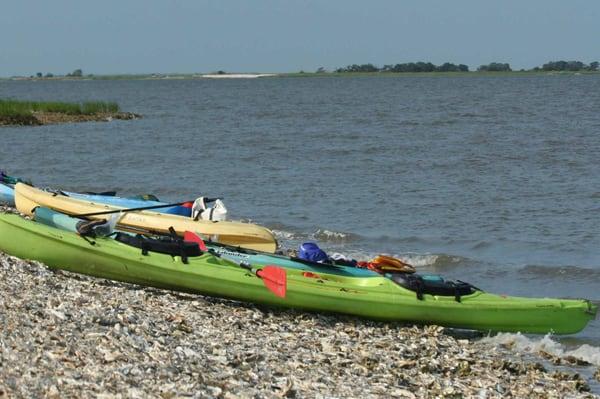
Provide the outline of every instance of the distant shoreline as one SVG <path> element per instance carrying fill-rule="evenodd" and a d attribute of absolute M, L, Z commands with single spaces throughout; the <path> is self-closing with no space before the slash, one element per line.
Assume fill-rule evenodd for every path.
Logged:
<path fill-rule="evenodd" d="M 271 73 L 253 74 L 246 73 L 232 74 L 228 74 L 224 73 L 222 74 L 216 73 L 218 74 L 204 74 L 199 77 L 204 78 L 209 78 L 216 79 L 231 78 L 235 79 L 254 78 L 275 77 L 279 75 Z"/>
<path fill-rule="evenodd" d="M 140 115 L 128 112 L 104 113 L 98 113 L 86 115 L 72 115 L 56 112 L 33 112 L 30 118 L 17 117 L 17 118 L 0 116 L 0 127 L 5 126 L 38 126 L 52 124 L 76 123 L 85 122 L 109 122 L 113 120 L 128 120 L 141 119 Z"/>
<path fill-rule="evenodd" d="M 73 81 L 112 80 L 179 80 L 228 79 L 249 79 L 319 77 L 336 77 L 340 78 L 349 77 L 478 77 L 501 76 L 566 76 L 589 75 L 600 75 L 600 71 L 510 71 L 492 72 L 471 71 L 467 72 L 301 72 L 279 73 L 250 73 L 202 74 L 198 73 L 182 74 L 136 74 L 114 75 L 96 75 L 81 77 L 64 76 L 44 77 L 0 77 L 0 81 Z"/>

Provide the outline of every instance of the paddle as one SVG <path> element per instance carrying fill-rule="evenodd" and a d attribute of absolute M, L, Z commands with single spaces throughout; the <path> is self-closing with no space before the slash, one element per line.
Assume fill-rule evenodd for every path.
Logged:
<path fill-rule="evenodd" d="M 241 267 L 250 271 L 257 276 L 262 279 L 265 286 L 277 296 L 282 298 L 286 298 L 287 282 L 287 278 L 285 269 L 272 265 L 265 266 L 261 269 L 255 269 L 249 264 L 243 261 L 239 263 L 234 262 Z"/>
<path fill-rule="evenodd" d="M 85 217 L 102 215 L 109 214 L 124 212 L 128 212 L 146 210 L 157 209 L 171 207 L 180 206 L 190 202 L 193 203 L 193 201 L 185 201 L 183 202 L 157 205 L 141 207 L 120 209 L 105 211 L 98 212 L 94 212 L 83 214 L 71 215 L 77 217 Z M 206 198 L 204 202 L 213 202 L 217 200 L 223 198 Z"/>
<path fill-rule="evenodd" d="M 226 259 L 251 272 L 261 279 L 266 287 L 278 297 L 285 298 L 287 289 L 287 278 L 285 269 L 272 265 L 267 265 L 260 269 L 255 269 L 248 263 L 244 261 L 240 262 L 235 261 L 227 257 Z M 193 232 L 187 231 L 184 234 L 184 241 L 193 242 L 197 243 L 202 251 L 208 251 L 203 239 Z M 212 254 L 221 258 L 221 255 L 211 251 Z"/>

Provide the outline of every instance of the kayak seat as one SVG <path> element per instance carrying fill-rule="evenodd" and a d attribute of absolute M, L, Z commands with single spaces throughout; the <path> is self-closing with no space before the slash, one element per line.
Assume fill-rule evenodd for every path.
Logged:
<path fill-rule="evenodd" d="M 457 302 L 461 302 L 461 297 L 465 295 L 470 295 L 479 289 L 470 284 L 462 281 L 446 281 L 440 277 L 434 278 L 431 276 L 424 276 L 412 273 L 386 273 L 386 276 L 402 287 L 415 292 L 418 299 L 422 301 L 424 294 L 440 296 L 453 296 Z"/>
<path fill-rule="evenodd" d="M 177 240 L 170 237 L 156 239 L 145 237 L 139 234 L 134 236 L 129 234 L 121 233 L 117 233 L 115 239 L 120 242 L 141 249 L 142 251 L 142 255 L 148 255 L 150 251 L 175 256 L 181 256 L 183 263 L 188 263 L 188 257 L 195 257 L 203 254 L 196 242 L 188 242 L 178 239 Z"/>

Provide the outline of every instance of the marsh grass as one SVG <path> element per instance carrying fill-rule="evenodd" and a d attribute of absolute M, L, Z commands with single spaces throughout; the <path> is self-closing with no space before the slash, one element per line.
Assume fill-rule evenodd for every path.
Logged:
<path fill-rule="evenodd" d="M 111 102 L 88 102 L 80 103 L 50 102 L 36 102 L 28 101 L 6 100 L 0 99 L 0 116 L 7 117 L 25 117 L 29 116 L 34 112 L 61 113 L 71 115 L 89 115 L 103 113 L 114 113 L 119 112 L 119 107 L 117 103 Z"/>

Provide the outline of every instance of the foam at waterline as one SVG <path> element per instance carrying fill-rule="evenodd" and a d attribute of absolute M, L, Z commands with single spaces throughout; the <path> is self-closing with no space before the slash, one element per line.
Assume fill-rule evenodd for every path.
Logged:
<path fill-rule="evenodd" d="M 462 263 L 468 262 L 468 259 L 463 257 L 445 254 L 420 254 L 408 253 L 410 254 L 392 255 L 400 258 L 404 261 L 416 267 L 432 267 L 437 268 L 450 267 L 458 265 Z"/>
<path fill-rule="evenodd" d="M 431 254 L 406 254 L 404 255 L 393 255 L 399 258 L 404 261 L 416 267 L 426 267 L 435 265 L 441 255 Z"/>
<path fill-rule="evenodd" d="M 494 336 L 484 338 L 480 341 L 494 346 L 499 345 L 511 348 L 516 351 L 530 353 L 538 353 L 543 351 L 558 357 L 562 358 L 570 356 L 586 361 L 596 366 L 600 366 L 600 347 L 593 346 L 588 344 L 584 344 L 574 349 L 568 349 L 562 344 L 552 339 L 550 333 L 541 338 L 530 338 L 519 333 L 500 333 Z"/>
<path fill-rule="evenodd" d="M 314 239 L 319 240 L 325 242 L 349 242 L 357 240 L 360 236 L 356 234 L 352 233 L 333 231 L 325 229 L 319 229 L 311 235 Z"/>
<path fill-rule="evenodd" d="M 271 229 L 271 231 L 275 237 L 278 241 L 287 240 L 296 240 L 300 238 L 300 235 L 297 233 L 283 230 Z"/>
<path fill-rule="evenodd" d="M 270 229 L 277 239 L 292 240 L 310 240 L 315 241 L 318 243 L 343 243 L 357 241 L 360 237 L 359 235 L 352 233 L 323 229 L 319 229 L 314 232 L 309 233 L 294 231 L 287 229 L 274 228 Z"/>

